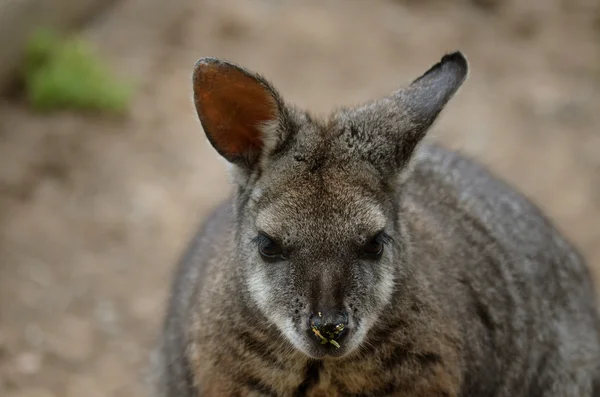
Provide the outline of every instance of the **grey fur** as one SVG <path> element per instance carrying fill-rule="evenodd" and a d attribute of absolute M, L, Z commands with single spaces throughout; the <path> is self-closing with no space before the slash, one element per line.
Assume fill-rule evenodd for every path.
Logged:
<path fill-rule="evenodd" d="M 231 64 L 210 58 L 198 62 L 195 81 L 208 61 L 244 72 L 268 89 L 277 105 L 277 118 L 263 129 L 265 145 L 260 153 L 245 153 L 244 158 L 230 159 L 235 165 L 237 193 L 217 208 L 192 242 L 176 273 L 155 368 L 158 397 L 267 396 L 541 397 L 600 397 L 600 326 L 596 293 L 583 258 L 531 201 L 472 160 L 438 146 L 419 143 L 436 117 L 467 77 L 467 62 L 461 53 L 450 54 L 407 87 L 385 98 L 356 108 L 340 109 L 323 121 L 285 104 L 271 85 L 261 77 Z M 307 316 L 322 306 L 345 308 L 350 314 L 350 332 L 339 350 L 328 350 L 337 357 L 326 356 L 306 328 Z M 272 264 L 261 259 L 254 239 L 260 230 L 277 239 L 288 253 L 286 259 Z M 391 239 L 380 260 L 362 259 L 356 249 L 383 227 Z"/>

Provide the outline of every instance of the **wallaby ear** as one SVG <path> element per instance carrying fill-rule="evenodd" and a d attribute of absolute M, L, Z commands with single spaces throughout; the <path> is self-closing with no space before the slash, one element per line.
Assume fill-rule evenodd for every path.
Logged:
<path fill-rule="evenodd" d="M 394 96 L 402 102 L 402 107 L 406 110 L 417 135 L 422 135 L 415 138 L 421 139 L 424 133 L 431 125 L 447 103 L 453 96 L 465 80 L 468 73 L 468 62 L 461 52 L 457 51 L 446 55 L 421 76 L 415 80 L 406 88 L 397 92 Z"/>
<path fill-rule="evenodd" d="M 277 123 L 281 112 L 278 95 L 272 87 L 262 78 L 236 65 L 213 58 L 202 58 L 195 65 L 193 76 L 193 88 L 195 105 L 200 121 L 209 141 L 219 154 L 229 161 L 238 165 L 251 166 L 256 162 L 260 155 L 268 138 L 264 135 L 267 127 L 272 127 L 273 123 Z"/>
<path fill-rule="evenodd" d="M 453 52 L 442 57 L 440 61 L 406 87 L 395 92 L 391 96 L 377 102 L 369 111 L 373 111 L 387 119 L 384 121 L 393 125 L 389 130 L 392 134 L 382 138 L 387 146 L 392 139 L 394 144 L 394 169 L 402 168 L 411 158 L 415 149 L 444 107 L 466 79 L 468 72 L 468 63 L 462 52 Z"/>

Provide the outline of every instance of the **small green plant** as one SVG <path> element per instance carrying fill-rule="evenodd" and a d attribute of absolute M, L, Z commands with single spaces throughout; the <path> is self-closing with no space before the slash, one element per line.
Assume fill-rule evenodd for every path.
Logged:
<path fill-rule="evenodd" d="M 116 79 L 96 56 L 85 42 L 77 38 L 63 38 L 54 32 L 44 29 L 34 33 L 27 45 L 24 72 L 25 87 L 28 99 L 33 107 L 38 110 L 50 110 L 62 108 L 68 108 L 80 110 L 92 110 L 122 114 L 126 111 L 132 94 L 132 87 Z"/>

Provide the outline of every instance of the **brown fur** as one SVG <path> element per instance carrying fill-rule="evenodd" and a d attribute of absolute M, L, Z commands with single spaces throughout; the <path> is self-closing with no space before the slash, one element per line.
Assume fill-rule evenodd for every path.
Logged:
<path fill-rule="evenodd" d="M 237 193 L 216 209 L 192 242 L 176 273 L 157 361 L 157 397 L 274 396 L 527 397 L 598 397 L 600 338 L 596 295 L 584 260 L 533 203 L 479 165 L 464 156 L 433 145 L 419 144 L 432 123 L 467 77 L 467 61 L 456 52 L 445 57 L 407 87 L 383 99 L 352 108 L 340 109 L 322 120 L 286 104 L 266 79 L 227 62 L 204 58 L 196 65 L 194 84 L 196 103 L 204 130 L 215 149 L 233 164 Z M 343 310 L 349 323 L 340 348 L 320 344 L 309 328 L 309 318 L 319 311 Z M 383 250 L 365 250 L 370 244 Z"/>

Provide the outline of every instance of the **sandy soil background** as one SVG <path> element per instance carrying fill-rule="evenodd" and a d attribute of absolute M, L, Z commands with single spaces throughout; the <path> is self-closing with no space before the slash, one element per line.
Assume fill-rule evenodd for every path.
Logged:
<path fill-rule="evenodd" d="M 205 0 L 124 0 L 88 26 L 84 33 L 122 75 L 136 80 L 140 86 L 128 118 L 120 120 L 64 112 L 48 115 L 33 114 L 18 97 L 0 100 L 0 395 L 8 397 L 144 396 L 142 377 L 159 324 L 172 268 L 201 219 L 229 190 L 224 164 L 205 140 L 192 105 L 190 78 L 194 61 L 201 56 L 224 57 L 268 76 L 288 100 L 319 113 L 389 93 L 422 73 L 446 52 L 460 48 L 469 58 L 472 70 L 468 81 L 440 118 L 429 136 L 473 155 L 536 200 L 587 256 L 596 277 L 600 277 L 600 4 L 592 0 L 365 1 Z"/>

